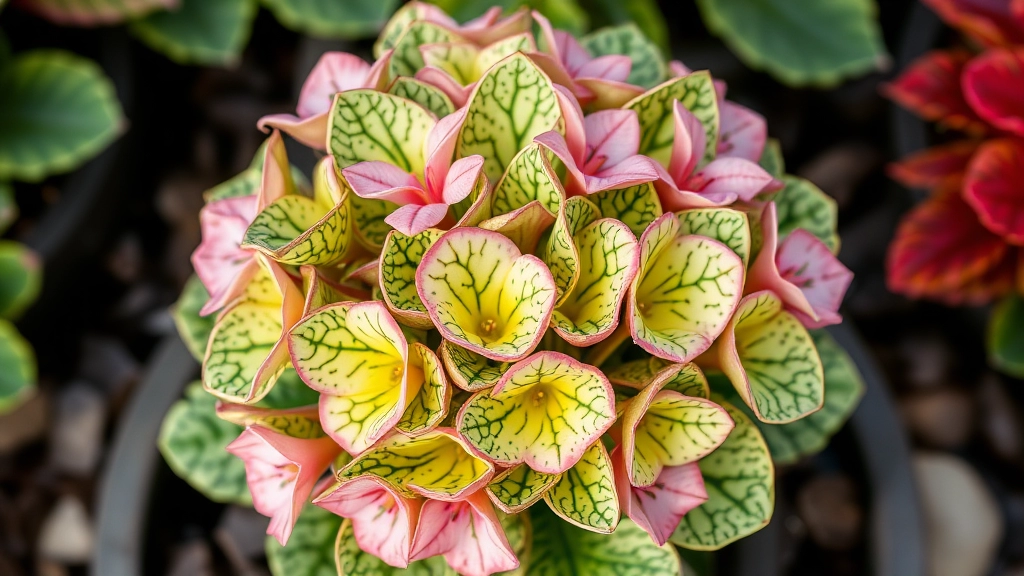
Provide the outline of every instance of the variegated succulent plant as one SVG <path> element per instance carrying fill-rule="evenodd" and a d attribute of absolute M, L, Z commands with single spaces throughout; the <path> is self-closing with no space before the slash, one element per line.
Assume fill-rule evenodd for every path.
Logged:
<path fill-rule="evenodd" d="M 413 2 L 398 12 L 380 36 L 372 65 L 348 54 L 326 53 L 305 84 L 296 115 L 267 116 L 259 124 L 272 133 L 253 168 L 210 192 L 194 262 L 202 286 L 193 284 L 178 310 L 183 333 L 203 360 L 202 387 L 219 400 L 217 415 L 240 433 L 226 448 L 242 459 L 254 507 L 271 519 L 270 566 L 280 574 L 313 574 L 328 561 L 342 574 L 432 573 L 486 574 L 678 574 L 681 568 L 675 546 L 715 550 L 766 525 L 774 504 L 773 445 L 783 463 L 820 449 L 857 403 L 861 384 L 846 355 L 818 328 L 841 321 L 837 309 L 852 275 L 836 258 L 835 207 L 813 184 L 783 174 L 781 157 L 759 114 L 725 99 L 725 84 L 664 59 L 633 25 L 598 31 L 580 40 L 552 28 L 543 16 L 523 10 L 503 17 L 497 9 L 461 26 L 432 6 Z M 194 421 L 210 422 L 210 405 L 191 400 L 169 417 L 161 444 L 175 469 L 199 488 L 209 488 L 211 475 L 196 464 L 213 456 L 180 457 Z M 324 153 L 309 183 L 294 174 L 279 130 Z M 199 324 L 198 309 L 216 315 L 211 327 Z M 218 498 L 236 501 L 243 488 Z"/>

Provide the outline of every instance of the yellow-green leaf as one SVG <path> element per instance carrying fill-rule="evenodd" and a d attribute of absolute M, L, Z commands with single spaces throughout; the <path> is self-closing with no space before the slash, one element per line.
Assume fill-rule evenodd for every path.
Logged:
<path fill-rule="evenodd" d="M 419 329 L 432 329 L 433 325 L 427 313 L 426 307 L 421 301 L 416 289 L 416 271 L 425 253 L 442 235 L 441 230 L 429 229 L 413 236 L 407 236 L 397 231 L 391 231 L 386 238 L 381 254 L 379 272 L 383 301 L 400 322 Z"/>
<path fill-rule="evenodd" d="M 704 236 L 718 241 L 727 246 L 740 257 L 745 268 L 749 261 L 751 249 L 751 235 L 747 215 L 740 211 L 727 208 L 703 208 L 683 211 L 677 213 L 680 225 L 679 234 L 694 234 Z"/>
<path fill-rule="evenodd" d="M 451 100 L 443 91 L 429 84 L 409 77 L 401 77 L 396 79 L 389 89 L 389 93 L 412 101 L 422 106 L 439 118 L 449 115 L 455 111 L 455 107 Z"/>
<path fill-rule="evenodd" d="M 439 354 L 446 369 L 453 382 L 460 388 L 470 392 L 474 392 L 494 386 L 512 363 L 493 360 L 468 350 L 449 341 L 443 341 L 439 349 Z"/>
<path fill-rule="evenodd" d="M 561 474 L 549 474 L 535 471 L 525 464 L 521 464 L 510 468 L 499 474 L 489 483 L 487 489 L 490 497 L 497 507 L 509 514 L 516 514 L 528 508 L 542 498 L 548 490 L 561 478 Z"/>
<path fill-rule="evenodd" d="M 640 237 L 650 224 L 663 214 L 662 208 L 656 191 L 652 183 L 645 183 L 619 190 L 608 190 L 589 195 L 588 199 L 597 205 L 601 214 L 606 217 L 614 218 L 623 222 L 628 226 L 635 236 Z"/>
<path fill-rule="evenodd" d="M 706 144 L 703 160 L 704 164 L 714 159 L 717 152 L 719 125 L 719 113 L 716 93 L 710 74 L 706 71 L 698 71 L 686 76 L 672 79 L 648 91 L 626 104 L 624 108 L 635 110 L 638 114 L 641 128 L 641 141 L 639 153 L 646 155 L 668 166 L 675 135 L 675 127 L 673 107 L 677 100 L 698 118 L 705 130 Z"/>
<path fill-rule="evenodd" d="M 615 480 L 611 461 L 602 440 L 598 440 L 587 449 L 580 461 L 564 473 L 561 477 L 544 495 L 545 502 L 558 515 L 572 524 L 584 529 L 600 533 L 612 533 L 619 522 L 620 509 L 615 487 Z"/>
<path fill-rule="evenodd" d="M 350 90 L 337 94 L 329 114 L 328 131 L 328 149 L 341 169 L 362 161 L 383 161 L 394 165 L 410 173 L 422 174 L 425 166 L 424 149 L 427 135 L 436 123 L 435 117 L 422 106 L 404 98 L 372 90 Z"/>

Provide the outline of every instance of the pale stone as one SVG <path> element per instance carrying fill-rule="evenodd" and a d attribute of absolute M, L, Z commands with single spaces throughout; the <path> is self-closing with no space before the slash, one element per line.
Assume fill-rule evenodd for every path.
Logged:
<path fill-rule="evenodd" d="M 50 458 L 55 468 L 66 473 L 79 476 L 87 476 L 94 471 L 102 454 L 103 442 L 103 433 L 106 420 L 106 401 L 101 393 L 83 380 L 72 384 L 61 393 L 57 400 L 56 419 L 52 432 Z"/>
<path fill-rule="evenodd" d="M 58 501 L 42 525 L 38 542 L 39 555 L 44 559 L 63 564 L 73 565 L 84 564 L 91 559 L 94 547 L 94 529 L 84 505 L 78 498 L 71 496 L 63 496 Z"/>

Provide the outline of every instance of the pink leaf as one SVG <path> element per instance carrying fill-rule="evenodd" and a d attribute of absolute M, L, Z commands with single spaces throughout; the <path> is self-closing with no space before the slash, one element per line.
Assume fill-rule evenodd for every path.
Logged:
<path fill-rule="evenodd" d="M 278 114 L 263 116 L 257 123 L 257 128 L 266 133 L 272 129 L 281 130 L 302 144 L 315 149 L 323 151 L 327 149 L 327 136 L 328 112 L 308 117 L 304 119 L 290 114 Z"/>
<path fill-rule="evenodd" d="M 442 554 L 452 569 L 467 576 L 484 576 L 515 569 L 520 565 L 484 491 L 480 490 L 459 502 L 426 501 L 423 505 L 415 534 L 411 559 L 416 560 Z"/>
<path fill-rule="evenodd" d="M 659 166 L 656 162 L 645 156 L 636 155 L 625 159 L 613 166 L 599 171 L 592 176 L 586 176 L 587 193 L 591 194 L 606 190 L 616 190 L 647 182 L 651 182 L 659 178 Z"/>
<path fill-rule="evenodd" d="M 842 322 L 838 311 L 848 287 L 853 278 L 853 273 L 842 264 L 822 241 L 806 230 L 796 229 L 780 245 L 775 259 L 781 278 L 799 288 L 817 316 L 817 321 L 813 317 L 796 310 L 792 311 L 807 328 L 815 329 Z"/>
<path fill-rule="evenodd" d="M 581 78 L 596 78 L 619 82 L 626 82 L 631 70 L 632 62 L 630 56 L 611 54 L 602 56 L 593 59 L 581 66 L 576 75 Z"/>
<path fill-rule="evenodd" d="M 970 162 L 964 182 L 963 193 L 964 200 L 976 211 L 981 221 L 990 231 L 1003 237 L 1006 242 L 1016 245 L 1024 245 L 1024 173 L 1024 142 L 1009 138 L 988 141 L 980 146 Z"/>
<path fill-rule="evenodd" d="M 749 203 L 758 194 L 770 186 L 775 187 L 781 187 L 780 183 L 756 163 L 740 158 L 721 158 L 713 161 L 692 176 L 687 182 L 686 187 L 712 200 L 733 197 Z"/>
<path fill-rule="evenodd" d="M 458 134 L 469 109 L 464 108 L 443 118 L 431 129 L 427 136 L 426 151 L 425 181 L 428 190 L 438 190 L 442 187 L 451 165 Z"/>
<path fill-rule="evenodd" d="M 304 118 L 328 112 L 332 104 L 335 94 L 347 90 L 364 88 L 371 68 L 369 64 L 357 56 L 342 52 L 327 52 L 322 55 L 302 86 L 297 107 L 299 117 Z"/>
<path fill-rule="evenodd" d="M 748 108 L 723 99 L 719 101 L 719 108 L 721 116 L 721 125 L 717 152 L 719 157 L 736 157 L 758 162 L 762 154 L 767 138 L 767 125 L 765 119 L 759 114 Z"/>
<path fill-rule="evenodd" d="M 706 136 L 703 126 L 697 117 L 678 101 L 675 101 L 673 110 L 675 135 L 668 170 L 673 182 L 680 186 L 689 178 L 702 158 L 706 147 Z"/>
<path fill-rule="evenodd" d="M 443 70 L 432 66 L 426 66 L 415 72 L 415 78 L 425 83 L 435 87 L 444 92 L 457 108 L 462 108 L 466 103 L 476 83 L 465 86 L 463 86 L 449 74 Z"/>
<path fill-rule="evenodd" d="M 469 196 L 476 186 L 482 172 L 484 158 L 478 154 L 456 160 L 451 166 L 445 179 L 441 200 L 448 205 L 456 204 Z"/>
<path fill-rule="evenodd" d="M 556 94 L 565 122 L 565 141 L 575 165 L 582 167 L 586 151 L 587 136 L 583 111 L 579 102 L 566 87 L 555 84 Z"/>
<path fill-rule="evenodd" d="M 750 294 L 767 289 L 779 296 L 788 309 L 801 312 L 813 322 L 822 320 L 801 289 L 784 277 L 777 263 L 778 241 L 778 229 L 776 207 L 773 201 L 766 206 L 761 218 L 761 226 L 763 237 L 763 244 L 760 252 L 748 271 L 744 294 Z M 791 259 L 786 262 L 788 266 L 793 263 Z"/>
<path fill-rule="evenodd" d="M 423 191 L 419 181 L 415 177 L 394 165 L 380 161 L 363 161 L 343 169 L 342 173 L 355 194 L 363 198 L 376 199 L 383 199 L 400 204 L 423 203 Z"/>
<path fill-rule="evenodd" d="M 982 118 L 998 128 L 1024 137 L 1024 104 L 1021 100 L 1021 95 L 1024 91 L 1024 49 L 1000 49 L 989 51 L 975 58 L 964 67 L 961 79 L 964 97 L 973 110 Z"/>
<path fill-rule="evenodd" d="M 586 174 L 594 174 L 604 167 L 613 166 L 637 154 L 640 142 L 640 128 L 637 114 L 634 110 L 613 109 L 595 112 L 584 118 L 584 126 L 586 137 L 586 152 L 583 169 Z"/>
<path fill-rule="evenodd" d="M 963 140 L 932 147 L 905 157 L 887 167 L 887 175 L 907 188 L 929 188 L 938 186 L 949 180 L 961 180 L 967 168 L 968 163 L 978 147 L 978 142 L 971 140 Z"/>
<path fill-rule="evenodd" d="M 648 487 L 638 488 L 631 486 L 624 464 L 621 447 L 616 447 L 611 456 L 615 471 L 616 487 L 621 507 L 630 519 L 647 532 L 658 545 L 664 545 L 687 513 L 705 502 L 708 497 L 699 466 L 696 462 L 678 466 L 671 466 L 663 468 L 654 484 Z"/>
<path fill-rule="evenodd" d="M 551 151 L 566 166 L 569 177 L 566 187 L 566 192 L 570 195 L 584 194 L 586 190 L 586 179 L 584 174 L 578 166 L 563 136 L 556 131 L 549 131 L 535 137 L 534 141 Z"/>
<path fill-rule="evenodd" d="M 210 295 L 210 299 L 203 308 L 200 314 L 207 315 L 221 308 L 240 294 L 244 284 L 258 269 L 253 252 L 240 247 L 246 231 L 256 215 L 256 195 L 222 199 L 212 202 L 200 211 L 200 223 L 202 234 L 202 242 L 192 255 L 192 263 L 198 276 Z"/>
<path fill-rule="evenodd" d="M 385 218 L 386 223 L 405 235 L 410 236 L 417 234 L 427 229 L 438 225 L 445 219 L 448 209 L 448 205 L 443 203 L 420 205 L 410 204 L 400 207 Z"/>

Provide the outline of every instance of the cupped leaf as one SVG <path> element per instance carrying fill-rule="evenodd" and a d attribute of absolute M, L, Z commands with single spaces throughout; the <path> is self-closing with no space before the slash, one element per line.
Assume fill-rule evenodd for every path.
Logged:
<path fill-rule="evenodd" d="M 639 250 L 636 238 L 625 224 L 613 219 L 602 219 L 591 224 L 576 234 L 573 239 L 579 256 L 579 272 L 573 289 L 552 315 L 552 328 L 569 343 L 581 347 L 591 345 L 605 338 L 618 326 L 621 303 L 638 269 Z"/>
<path fill-rule="evenodd" d="M 742 300 L 717 346 L 717 363 L 758 419 L 766 423 L 785 424 L 804 417 L 820 409 L 824 399 L 824 377 L 822 363 L 810 334 L 795 316 L 783 309 L 782 301 L 771 291 L 761 291 L 749 295 Z"/>
<path fill-rule="evenodd" d="M 209 299 L 209 295 L 202 283 L 197 276 L 192 275 L 186 283 L 178 300 L 174 306 L 172 314 L 179 334 L 188 349 L 197 360 L 201 361 L 205 356 L 210 334 L 215 324 L 216 316 L 201 316 L 200 311 Z"/>
<path fill-rule="evenodd" d="M 377 476 L 410 496 L 417 495 L 445 501 L 457 501 L 487 485 L 493 477 L 494 467 L 488 462 L 474 455 L 452 431 L 445 429 L 437 429 L 416 437 L 408 437 L 399 433 L 388 437 L 355 458 L 337 474 L 340 481 L 365 475 Z"/>
<path fill-rule="evenodd" d="M 353 233 L 356 240 L 362 247 L 374 253 L 380 252 L 387 235 L 392 229 L 390 225 L 385 222 L 385 218 L 397 209 L 398 205 L 385 200 L 365 199 L 350 194 L 349 199 L 351 206 L 353 221 Z"/>
<path fill-rule="evenodd" d="M 456 572 L 449 567 L 442 556 L 436 556 L 419 561 L 411 562 L 407 568 L 397 568 L 389 565 L 379 558 L 361 549 L 353 532 L 351 520 L 345 520 L 338 531 L 334 551 L 335 555 L 336 571 L 324 576 L 458 576 Z M 274 576 L 287 576 L 281 573 Z"/>
<path fill-rule="evenodd" d="M 1019 378 L 1024 378 L 1024 298 L 1018 295 L 1012 294 L 1003 299 L 993 311 L 989 323 L 987 346 L 990 361 L 997 369 Z M 825 358 L 823 353 L 823 362 Z"/>
<path fill-rule="evenodd" d="M 0 319 L 0 363 L 4 368 L 0 373 L 0 414 L 7 412 L 20 405 L 34 391 L 37 377 L 37 369 L 35 356 L 30 344 L 24 339 L 13 325 L 5 320 Z"/>
<path fill-rule="evenodd" d="M 343 0 L 324 3 L 318 0 L 263 0 L 263 4 L 271 10 L 279 22 L 295 31 L 318 37 L 353 39 L 365 38 L 374 36 L 386 22 L 398 4 L 398 0 L 383 0 L 376 2 L 364 2 L 356 0 Z"/>
<path fill-rule="evenodd" d="M 661 370 L 670 365 L 666 360 L 653 356 L 649 356 L 644 358 L 623 363 L 605 372 L 610 381 L 615 385 L 624 386 L 638 390 L 643 389 L 655 376 Z"/>
<path fill-rule="evenodd" d="M 540 238 L 556 218 L 538 201 L 534 201 L 512 212 L 499 215 L 479 223 L 479 228 L 500 233 L 514 243 L 522 253 L 528 254 L 533 253 Z"/>
<path fill-rule="evenodd" d="M 533 548 L 526 576 L 678 576 L 682 570 L 680 559 L 672 545 L 659 546 L 651 540 L 650 536 L 630 520 L 624 518 L 612 534 L 600 534 L 575 527 L 542 507 L 533 507 L 530 515 L 533 532 Z"/>
<path fill-rule="evenodd" d="M 53 50 L 33 50 L 15 56 L 0 69 L 0 181 L 11 179 L 36 182 L 52 174 L 70 171 L 97 154 L 118 137 L 125 127 L 125 121 L 111 81 L 93 61 L 66 52 Z"/>
<path fill-rule="evenodd" d="M 16 319 L 35 301 L 38 296 L 42 281 L 42 263 L 39 257 L 29 248 L 19 243 L 11 241 L 0 241 L 0 318 Z"/>
<path fill-rule="evenodd" d="M 287 546 L 283 546 L 272 536 L 266 537 L 265 550 L 271 573 L 275 576 L 334 576 L 338 574 L 335 561 L 334 547 L 343 519 L 327 510 L 308 504 L 303 509 L 291 532 Z"/>
<path fill-rule="evenodd" d="M 456 420 L 459 433 L 479 451 L 498 464 L 508 466 L 525 463 L 536 471 L 554 474 L 563 472 L 579 461 L 586 449 L 610 427 L 615 418 L 614 400 L 611 385 L 599 370 L 556 352 L 540 352 L 512 366 L 493 389 L 476 394 L 462 408 Z"/>
<path fill-rule="evenodd" d="M 431 350 L 422 344 L 414 343 L 410 349 L 409 370 L 417 373 L 414 377 L 410 377 L 411 383 L 408 404 L 396 427 L 402 433 L 413 436 L 422 434 L 436 427 L 448 413 L 451 395 L 451 389 L 445 377 L 441 362 Z M 413 393 L 417 383 L 419 388 Z"/>
<path fill-rule="evenodd" d="M 427 135 L 436 123 L 435 117 L 426 109 L 414 102 L 397 96 L 372 90 L 348 90 L 337 94 L 329 114 L 328 131 L 328 149 L 341 169 L 363 161 L 384 161 L 412 174 L 422 174 L 425 166 L 424 149 Z"/>
<path fill-rule="evenodd" d="M 795 229 L 805 229 L 823 242 L 836 254 L 839 249 L 839 237 L 837 231 L 838 208 L 835 201 L 808 180 L 786 174 L 782 179 L 786 186 L 773 198 L 777 208 L 779 240 L 782 239 Z"/>
<path fill-rule="evenodd" d="M 767 445 L 753 422 L 737 408 L 714 395 L 713 400 L 726 409 L 736 426 L 722 446 L 699 462 L 708 498 L 704 504 L 685 515 L 670 540 L 674 544 L 692 550 L 717 550 L 766 526 L 771 518 L 774 507 L 774 469 Z"/>
<path fill-rule="evenodd" d="M 675 138 L 674 102 L 678 101 L 700 121 L 705 131 L 705 148 L 701 163 L 709 162 L 715 158 L 717 150 L 720 119 L 715 88 L 710 74 L 706 71 L 701 71 L 670 80 L 650 90 L 627 103 L 624 108 L 634 110 L 638 113 L 641 130 L 641 140 L 639 153 L 650 157 L 668 167 Z"/>
<path fill-rule="evenodd" d="M 259 426 L 280 434 L 299 439 L 311 439 L 322 438 L 326 436 L 320 424 L 317 407 L 313 405 L 295 408 L 278 409 L 223 403 L 219 403 L 216 408 L 216 415 L 222 420 L 235 424 L 240 427 Z"/>
<path fill-rule="evenodd" d="M 677 213 L 680 224 L 679 234 L 695 234 L 714 239 L 726 245 L 740 257 L 745 268 L 749 261 L 751 250 L 751 233 L 746 214 L 736 210 L 725 208 L 707 208 L 682 211 Z"/>
<path fill-rule="evenodd" d="M 635 236 L 639 238 L 648 227 L 652 223 L 664 213 L 656 191 L 652 183 L 644 183 L 620 190 L 610 190 L 596 193 L 588 196 L 589 200 L 596 204 L 600 212 L 603 216 L 619 220 L 628 226 Z"/>
<path fill-rule="evenodd" d="M 660 49 L 644 35 L 635 22 L 600 29 L 582 38 L 580 43 L 595 57 L 617 54 L 629 56 L 632 62 L 627 82 L 648 89 L 657 85 L 665 79 L 667 68 Z"/>
<path fill-rule="evenodd" d="M 562 474 L 560 478 L 544 495 L 545 502 L 558 516 L 578 527 L 598 533 L 612 533 L 619 522 L 620 510 L 612 464 L 607 451 L 602 441 L 598 440 L 588 448 L 579 462 Z"/>
<path fill-rule="evenodd" d="M 427 83 L 408 77 L 401 77 L 396 79 L 388 91 L 396 96 L 410 100 L 422 106 L 439 118 L 443 117 L 455 112 L 456 108 L 449 97 L 441 90 Z"/>
<path fill-rule="evenodd" d="M 838 0 L 824 3 L 811 0 L 761 0 L 757 2 L 727 3 L 699 0 L 697 4 L 705 23 L 713 33 L 723 38 L 728 46 L 751 68 L 766 70 L 784 82 L 796 86 L 811 84 L 820 85 L 834 85 L 844 78 L 860 75 L 883 66 L 887 60 L 875 4 L 867 0 Z"/>
<path fill-rule="evenodd" d="M 157 10 L 175 9 L 179 0 L 21 0 L 19 7 L 35 12 L 55 23 L 68 26 L 94 26 L 104 24 L 116 24 L 131 19 L 140 17 Z"/>
<path fill-rule="evenodd" d="M 557 216 L 550 234 L 540 253 L 541 257 L 551 272 L 558 291 L 557 307 L 562 305 L 570 295 L 579 278 L 580 272 L 580 251 L 574 238 L 575 234 L 600 216 L 600 212 L 594 204 L 582 196 L 576 196 L 560 203 Z"/>
<path fill-rule="evenodd" d="M 553 85 L 548 77 L 525 55 L 518 53 L 503 60 L 490 69 L 481 79 L 469 100 L 466 120 L 461 128 L 456 146 L 456 157 L 464 157 L 479 153 L 485 158 L 484 171 L 492 182 L 498 180 L 517 154 L 539 134 L 562 127 L 562 115 Z"/>
<path fill-rule="evenodd" d="M 246 232 L 242 247 L 256 249 L 284 264 L 297 265 L 307 264 L 318 265 L 330 264 L 344 255 L 351 231 L 348 207 L 344 204 L 328 208 L 325 214 L 324 208 L 312 199 L 299 195 L 290 195 L 281 198 L 268 206 L 258 214 Z"/>
<path fill-rule="evenodd" d="M 497 507 L 507 514 L 517 514 L 525 510 L 544 497 L 550 488 L 561 479 L 561 474 L 551 474 L 535 471 L 525 464 L 521 464 L 510 468 L 499 474 L 487 485 L 488 495 Z"/>
<path fill-rule="evenodd" d="M 474 392 L 493 387 L 512 363 L 493 360 L 448 341 L 443 341 L 439 349 L 439 355 L 447 372 L 455 385 L 464 390 Z"/>
<path fill-rule="evenodd" d="M 252 23 L 258 10 L 258 4 L 252 0 L 220 0 L 216 2 L 205 0 L 181 0 L 178 8 L 172 11 L 156 12 L 131 23 L 130 30 L 141 40 L 155 50 L 182 64 L 193 64 L 231 66 L 237 64 L 251 33 Z"/>
<path fill-rule="evenodd" d="M 400 322 L 419 329 L 431 329 L 433 326 L 426 309 L 416 290 L 416 271 L 425 253 L 442 235 L 441 230 L 429 229 L 413 236 L 407 236 L 397 231 L 390 232 L 386 238 L 383 246 L 379 268 L 379 282 L 382 292 L 383 301 Z"/>
<path fill-rule="evenodd" d="M 665 214 L 645 232 L 640 241 L 640 267 L 632 284 L 627 316 L 634 340 L 651 354 L 676 362 L 689 362 L 705 351 L 725 328 L 740 298 L 744 275 L 743 263 L 735 253 L 720 242 L 698 235 L 681 235 L 679 219 L 673 214 Z"/>
<path fill-rule="evenodd" d="M 532 255 L 523 255 L 512 241 L 498 233 L 475 228 L 456 228 L 443 235 L 425 254 L 416 273 L 417 289 L 431 319 L 444 338 L 493 360 L 512 361 L 525 357 L 536 347 L 548 323 L 555 300 L 555 286 L 550 273 L 541 261 Z"/>
<path fill-rule="evenodd" d="M 532 143 L 518 151 L 494 187 L 490 205 L 491 211 L 488 217 L 512 212 L 537 200 L 552 214 L 557 213 L 565 197 L 565 192 L 544 150 L 539 144 Z"/>
<path fill-rule="evenodd" d="M 395 78 L 402 76 L 412 77 L 425 65 L 420 47 L 424 45 L 433 44 L 458 42 L 464 40 L 458 34 L 439 24 L 425 20 L 419 20 L 409 23 L 395 41 L 393 47 L 393 53 L 389 65 L 389 76 Z"/>
<path fill-rule="evenodd" d="M 164 458 L 175 473 L 212 501 L 251 505 L 252 499 L 247 485 L 245 468 L 242 460 L 224 450 L 243 430 L 242 426 L 218 418 L 215 412 L 216 398 L 204 391 L 200 382 L 194 382 L 185 390 L 185 398 L 176 402 L 170 409 L 164 418 L 158 441 L 158 446 Z"/>

